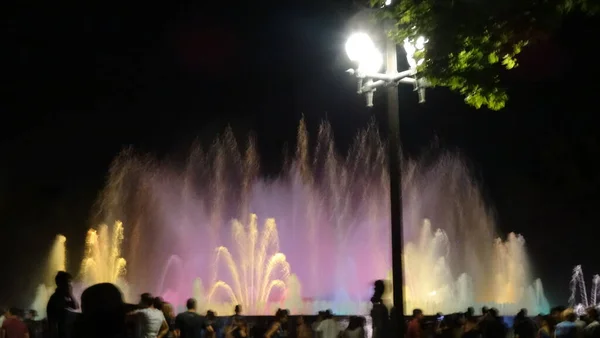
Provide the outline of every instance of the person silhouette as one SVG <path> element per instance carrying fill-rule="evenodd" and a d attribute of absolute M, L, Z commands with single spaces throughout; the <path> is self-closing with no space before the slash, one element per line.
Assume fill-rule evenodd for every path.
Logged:
<path fill-rule="evenodd" d="M 99 283 L 88 288 L 82 293 L 81 302 L 82 314 L 78 319 L 75 326 L 76 338 L 121 338 L 126 336 L 126 309 L 121 292 L 115 285 L 108 283 Z"/>
<path fill-rule="evenodd" d="M 74 321 L 76 317 L 74 310 L 79 309 L 79 305 L 72 293 L 72 276 L 67 272 L 63 271 L 59 271 L 55 277 L 56 289 L 50 298 L 47 305 L 47 317 L 49 329 L 49 336 L 52 338 L 70 338 L 71 336 Z"/>
<path fill-rule="evenodd" d="M 390 334 L 390 319 L 389 312 L 387 307 L 383 301 L 383 296 L 385 292 L 385 282 L 382 280 L 378 280 L 374 282 L 374 291 L 373 295 L 371 299 L 372 307 L 371 311 L 372 323 L 372 338 L 383 338 Z"/>

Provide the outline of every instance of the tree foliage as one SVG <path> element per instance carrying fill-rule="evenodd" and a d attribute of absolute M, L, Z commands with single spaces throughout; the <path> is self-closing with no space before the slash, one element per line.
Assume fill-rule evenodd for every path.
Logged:
<path fill-rule="evenodd" d="M 503 69 L 509 70 L 518 66 L 518 56 L 524 48 L 538 40 L 539 33 L 558 28 L 564 15 L 572 11 L 579 10 L 591 14 L 596 13 L 600 6 L 596 0 L 398 0 L 385 7 L 385 0 L 371 0 L 372 7 L 377 8 L 380 19 L 391 20 L 396 24 L 389 34 L 397 43 L 403 43 L 405 38 L 415 39 L 419 36 L 425 36 L 428 40 L 424 62 L 418 68 L 419 73 L 434 86 L 444 86 L 461 93 L 468 104 L 478 108 L 485 106 L 496 111 L 504 107 L 508 97 L 506 90 L 500 82 L 500 74 Z"/>

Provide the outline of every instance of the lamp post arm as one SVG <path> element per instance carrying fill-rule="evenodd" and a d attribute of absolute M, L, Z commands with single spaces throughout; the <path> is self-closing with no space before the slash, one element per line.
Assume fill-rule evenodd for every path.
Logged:
<path fill-rule="evenodd" d="M 352 69 L 348 69 L 347 72 L 352 75 L 356 75 L 360 79 L 367 79 L 382 80 L 388 82 L 398 82 L 408 77 L 415 75 L 416 71 L 412 69 L 392 74 L 376 73 L 368 73 L 362 72 Z M 405 83 L 414 83 L 414 79 L 409 81 Z"/>
<path fill-rule="evenodd" d="M 425 88 L 430 86 L 427 80 L 423 78 L 418 79 L 412 76 L 416 75 L 416 71 L 412 69 L 393 74 L 373 73 L 363 73 L 350 68 L 347 72 L 352 75 L 354 75 L 359 79 L 358 84 L 358 92 L 359 94 L 368 92 L 380 87 L 392 84 L 410 84 L 414 85 L 418 88 Z M 377 81 L 370 81 L 375 80 Z"/>

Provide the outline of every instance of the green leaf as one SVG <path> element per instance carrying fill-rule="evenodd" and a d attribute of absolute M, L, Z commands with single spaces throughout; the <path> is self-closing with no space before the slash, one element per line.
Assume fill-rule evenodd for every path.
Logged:
<path fill-rule="evenodd" d="M 504 56 L 502 63 L 508 70 L 512 69 L 517 66 L 516 60 L 509 55 L 508 54 Z"/>
<path fill-rule="evenodd" d="M 498 62 L 499 60 L 499 59 L 498 55 L 494 52 L 488 54 L 488 61 L 490 64 L 494 64 Z"/>

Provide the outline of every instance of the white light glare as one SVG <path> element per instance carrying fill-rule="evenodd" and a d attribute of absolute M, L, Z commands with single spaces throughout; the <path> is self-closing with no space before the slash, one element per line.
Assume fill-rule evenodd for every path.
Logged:
<path fill-rule="evenodd" d="M 363 33 L 355 33 L 350 36 L 346 43 L 345 48 L 349 59 L 358 63 L 358 71 L 361 72 L 370 73 L 379 71 L 383 63 L 383 59 L 382 54 L 378 51 L 373 42 L 367 34 Z"/>
<path fill-rule="evenodd" d="M 403 46 L 405 50 L 406 54 L 407 60 L 411 69 L 413 69 L 421 65 L 424 61 L 423 57 L 417 60 L 414 57 L 415 52 L 419 51 L 423 51 L 425 48 L 425 44 L 429 41 L 421 35 L 415 40 L 409 40 L 407 37 L 404 41 L 404 45 Z"/>
<path fill-rule="evenodd" d="M 423 50 L 425 46 L 426 40 L 423 36 L 419 36 L 416 41 L 415 44 L 416 49 L 419 50 Z"/>
<path fill-rule="evenodd" d="M 385 2 L 385 6 L 390 6 L 392 2 L 392 0 L 386 0 Z"/>
<path fill-rule="evenodd" d="M 353 33 L 348 39 L 345 46 L 346 51 L 348 56 L 351 61 L 361 61 L 361 58 L 363 58 L 366 51 L 369 50 L 375 49 L 374 44 L 368 35 L 364 33 Z"/>

